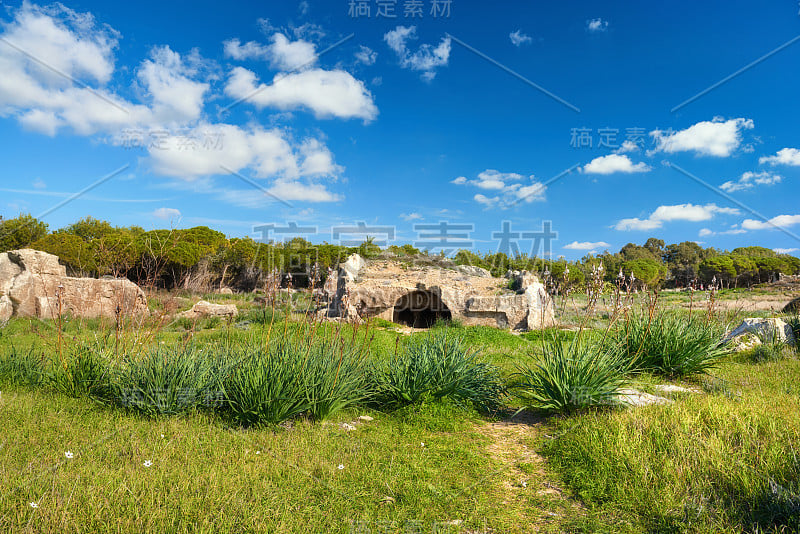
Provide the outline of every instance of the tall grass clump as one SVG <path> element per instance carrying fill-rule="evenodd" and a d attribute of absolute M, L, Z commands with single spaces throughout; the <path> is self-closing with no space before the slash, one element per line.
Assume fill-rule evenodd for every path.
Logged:
<path fill-rule="evenodd" d="M 719 362 L 730 350 L 721 344 L 721 328 L 717 323 L 698 316 L 686 316 L 671 312 L 650 310 L 649 314 L 630 313 L 627 318 L 610 331 L 606 339 L 606 345 L 621 347 L 624 356 L 634 370 L 651 372 L 673 378 L 704 373 L 717 366 Z"/>
<path fill-rule="evenodd" d="M 795 350 L 800 351 L 800 315 L 795 315 L 790 317 L 785 320 L 790 326 L 792 330 L 795 340 Z"/>
<path fill-rule="evenodd" d="M 395 354 L 389 361 L 376 366 L 373 377 L 376 391 L 375 400 L 378 406 L 391 409 L 406 405 L 420 403 L 428 399 L 439 399 L 448 398 L 458 403 L 468 403 L 482 411 L 494 411 L 501 407 L 505 389 L 498 367 L 479 361 L 477 353 L 469 348 L 463 337 L 452 334 L 446 329 L 432 330 L 427 335 L 413 338 L 400 354 Z"/>
<path fill-rule="evenodd" d="M 521 364 L 517 366 L 517 372 L 512 378 L 511 391 L 521 402 L 524 408 L 550 412 L 563 412 L 570 413 L 587 408 L 612 405 L 616 403 L 616 396 L 626 382 L 627 365 L 616 348 L 587 340 L 579 335 L 568 342 L 559 336 L 543 341 L 541 358 L 532 365 Z"/>
<path fill-rule="evenodd" d="M 113 394 L 115 403 L 129 410 L 149 416 L 178 414 L 212 402 L 222 402 L 215 389 L 216 379 L 211 358 L 199 354 L 192 345 L 179 346 L 169 348 L 159 347 L 135 359 L 126 357 L 119 373 L 113 381 Z"/>
<path fill-rule="evenodd" d="M 79 345 L 74 348 L 58 362 L 52 362 L 51 369 L 46 372 L 46 380 L 48 385 L 60 393 L 73 398 L 88 397 L 101 403 L 111 403 L 114 397 L 113 368 L 101 347 L 89 345 Z"/>
<path fill-rule="evenodd" d="M 326 419 L 341 410 L 360 402 L 369 396 L 368 372 L 364 358 L 366 351 L 363 344 L 344 339 L 337 333 L 317 341 L 306 331 L 286 334 L 264 345 L 255 343 L 229 350 L 225 356 L 226 368 L 221 374 L 221 382 L 226 401 L 224 410 L 231 419 L 244 426 L 280 423 L 303 415 L 315 420 Z"/>
<path fill-rule="evenodd" d="M 0 353 L 0 383 L 7 385 L 34 387 L 40 385 L 44 378 L 45 374 L 44 366 L 41 357 L 37 357 L 34 347 L 24 352 L 12 345 L 7 349 Z"/>

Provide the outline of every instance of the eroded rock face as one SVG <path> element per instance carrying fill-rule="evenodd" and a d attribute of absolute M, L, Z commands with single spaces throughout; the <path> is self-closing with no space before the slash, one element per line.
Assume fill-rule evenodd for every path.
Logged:
<path fill-rule="evenodd" d="M 6 320 L 13 316 L 52 319 L 58 315 L 60 299 L 61 313 L 83 318 L 115 317 L 118 311 L 124 316 L 148 314 L 146 298 L 139 286 L 126 279 L 101 279 L 68 277 L 64 266 L 59 264 L 58 257 L 47 253 L 30 249 L 21 249 L 0 254 L 0 320 Z"/>
<path fill-rule="evenodd" d="M 212 317 L 231 318 L 238 316 L 238 309 L 236 305 L 230 304 L 226 305 L 222 304 L 216 304 L 201 300 L 195 304 L 192 308 L 179 314 L 179 316 L 193 320 L 205 317 Z"/>
<path fill-rule="evenodd" d="M 796 346 L 796 340 L 791 326 L 782 320 L 777 318 L 747 318 L 735 329 L 725 337 L 724 342 L 731 343 L 734 351 L 746 350 L 760 344 L 762 339 L 766 341 L 775 341 L 785 343 L 791 346 Z"/>
<path fill-rule="evenodd" d="M 377 317 L 414 327 L 429 327 L 438 319 L 456 319 L 467 325 L 482 325 L 523 330 L 553 326 L 555 322 L 552 300 L 536 277 L 528 274 L 524 278 L 526 285 L 515 291 L 508 289 L 508 280 L 490 277 L 488 271 L 457 268 L 453 269 L 427 265 L 422 266 L 400 260 L 373 260 L 368 262 L 356 254 L 341 265 L 338 274 L 334 273 L 326 281 L 324 292 L 329 304 L 324 313 L 327 317 L 358 318 Z"/>

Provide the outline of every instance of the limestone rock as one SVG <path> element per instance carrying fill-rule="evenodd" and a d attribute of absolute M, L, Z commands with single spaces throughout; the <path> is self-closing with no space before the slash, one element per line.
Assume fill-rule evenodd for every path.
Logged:
<path fill-rule="evenodd" d="M 457 271 L 469 276 L 488 278 L 492 277 L 491 273 L 487 270 L 483 268 L 475 266 L 465 265 L 459 265 L 455 267 Z"/>
<path fill-rule="evenodd" d="M 473 276 L 461 270 L 430 264 L 418 264 L 380 259 L 367 262 L 356 254 L 341 265 L 337 275 L 331 273 L 326 281 L 323 292 L 328 305 L 322 312 L 325 317 L 352 320 L 375 317 L 417 328 L 428 328 L 438 319 L 455 319 L 466 325 L 482 325 L 523 330 L 554 326 L 555 321 L 553 304 L 543 285 L 531 274 L 525 280 L 526 285 L 523 292 L 511 291 L 504 280 L 483 275 Z"/>
<path fill-rule="evenodd" d="M 236 305 L 230 304 L 225 305 L 221 304 L 216 304 L 201 300 L 196 303 L 191 309 L 178 314 L 179 317 L 187 318 L 192 320 L 207 317 L 211 317 L 232 318 L 238 316 L 238 310 Z"/>
<path fill-rule="evenodd" d="M 789 302 L 782 310 L 783 313 L 796 313 L 800 312 L 800 297 L 798 297 Z"/>
<path fill-rule="evenodd" d="M 655 404 L 667 404 L 673 402 L 673 400 L 639 391 L 635 389 L 620 389 L 616 397 L 617 403 L 628 406 L 637 407 Z"/>
<path fill-rule="evenodd" d="M 217 292 L 218 294 L 225 295 L 231 295 L 233 294 L 233 290 L 231 288 L 225 287 L 221 287 Z"/>
<path fill-rule="evenodd" d="M 769 341 L 773 340 L 774 335 L 775 340 L 793 346 L 797 344 L 791 326 L 782 320 L 777 318 L 746 318 L 740 325 L 726 336 L 724 340 L 725 343 L 734 342 L 734 348 L 737 350 L 743 350 L 761 343 L 761 339 Z M 747 335 L 751 338 L 748 343 L 742 343 L 737 338 Z M 752 343 L 753 338 L 757 339 L 758 343 Z"/>
<path fill-rule="evenodd" d="M 138 286 L 126 279 L 105 278 L 101 279 L 67 277 L 65 268 L 54 255 L 30 249 L 21 249 L 0 254 L 0 320 L 5 320 L 12 316 L 35 317 L 42 319 L 55 318 L 58 314 L 60 301 L 61 314 L 68 313 L 75 317 L 88 318 L 106 317 L 113 318 L 117 315 L 142 315 L 148 313 L 146 297 Z"/>

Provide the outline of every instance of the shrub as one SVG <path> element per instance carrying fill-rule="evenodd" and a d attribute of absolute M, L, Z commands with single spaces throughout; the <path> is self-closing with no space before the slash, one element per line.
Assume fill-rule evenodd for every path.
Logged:
<path fill-rule="evenodd" d="M 511 390 L 522 403 L 524 408 L 554 412 L 571 412 L 591 407 L 610 405 L 616 402 L 615 397 L 624 384 L 627 367 L 617 350 L 613 347 L 587 342 L 582 338 L 578 337 L 567 343 L 559 335 L 549 340 L 543 342 L 541 359 L 532 366 L 521 364 L 512 380 Z"/>
<path fill-rule="evenodd" d="M 202 405 L 222 401 L 213 388 L 216 384 L 212 365 L 209 359 L 200 357 L 191 345 L 166 349 L 160 347 L 136 360 L 126 359 L 120 373 L 113 383 L 114 387 L 113 395 L 116 403 L 128 409 L 149 416 L 178 414 Z"/>
<path fill-rule="evenodd" d="M 698 318 L 666 312 L 655 312 L 651 317 L 634 313 L 629 316 L 627 320 L 610 332 L 606 344 L 610 346 L 619 346 L 633 369 L 657 373 L 670 377 L 681 377 L 693 374 L 705 373 L 716 366 L 722 357 L 729 353 L 729 349 L 720 344 L 721 332 L 719 326 L 714 323 Z"/>
<path fill-rule="evenodd" d="M 431 331 L 423 337 L 413 338 L 406 347 L 405 351 L 384 364 L 376 366 L 374 373 L 376 401 L 380 407 L 392 408 L 419 403 L 429 398 L 436 399 L 449 398 L 460 403 L 469 403 L 479 410 L 492 411 L 500 408 L 505 389 L 498 369 L 494 366 L 478 361 L 476 353 L 469 350 L 463 338 L 450 334 L 447 329 Z"/>

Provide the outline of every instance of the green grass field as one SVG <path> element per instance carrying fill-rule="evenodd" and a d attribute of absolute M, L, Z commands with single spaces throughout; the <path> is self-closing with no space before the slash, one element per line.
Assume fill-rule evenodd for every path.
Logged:
<path fill-rule="evenodd" d="M 486 387 L 494 373 L 510 387 L 521 368 L 561 372 L 561 366 L 592 355 L 608 337 L 602 311 L 584 322 L 580 297 L 561 320 L 570 330 L 516 334 L 485 327 L 441 326 L 434 329 L 452 353 L 463 357 L 441 359 L 425 333 L 403 334 L 389 324 L 375 322 L 371 327 L 286 321 L 290 308 L 259 322 L 258 311 L 240 297 L 207 297 L 237 302 L 243 309 L 238 321 L 170 322 L 148 329 L 125 326 L 119 334 L 110 322 L 66 320 L 60 328 L 51 322 L 15 319 L 0 330 L 0 532 L 369 532 L 797 532 L 800 528 L 800 364 L 790 349 L 768 359 L 742 354 L 721 356 L 711 367 L 679 377 L 643 368 L 625 371 L 624 386 L 669 397 L 673 403 L 634 408 L 598 404 L 563 413 L 523 409 L 527 397 Z M 199 404 L 170 415 L 145 415 L 117 401 L 104 388 L 68 389 L 64 377 L 90 377 L 102 386 L 124 380 L 126 368 L 149 369 L 146 358 L 155 349 L 173 359 L 165 384 L 184 384 L 215 373 L 239 350 L 257 352 L 277 340 L 291 341 L 276 361 L 265 351 L 258 368 L 245 367 L 217 383 L 231 399 L 238 390 L 237 410 L 259 415 L 265 403 L 282 407 L 287 395 L 299 395 L 299 415 L 274 423 L 240 425 L 230 410 Z M 321 416 L 304 392 L 312 390 L 342 397 L 343 407 Z M 283 394 L 260 401 L 245 386 L 284 380 Z M 550 359 L 554 342 L 569 346 L 579 336 L 591 343 L 565 352 L 569 360 Z M 688 318 L 686 295 L 667 295 L 661 304 Z M 73 366 L 77 347 L 90 347 L 100 366 Z M 309 369 L 331 355 L 333 381 L 320 381 Z M 741 318 L 735 314 L 719 314 L 710 319 L 717 330 Z M 470 399 L 499 399 L 501 409 L 488 413 Z M 363 383 L 341 369 L 361 364 L 369 379 Z M 695 393 L 662 393 L 657 385 L 681 385 Z M 647 342 L 651 353 L 675 340 L 668 331 L 663 344 Z M 140 374 L 138 380 L 161 380 L 162 376 Z M 276 373 L 262 376 L 263 364 Z M 570 377 L 580 386 L 584 374 Z M 290 307 L 302 310 L 300 299 Z"/>

